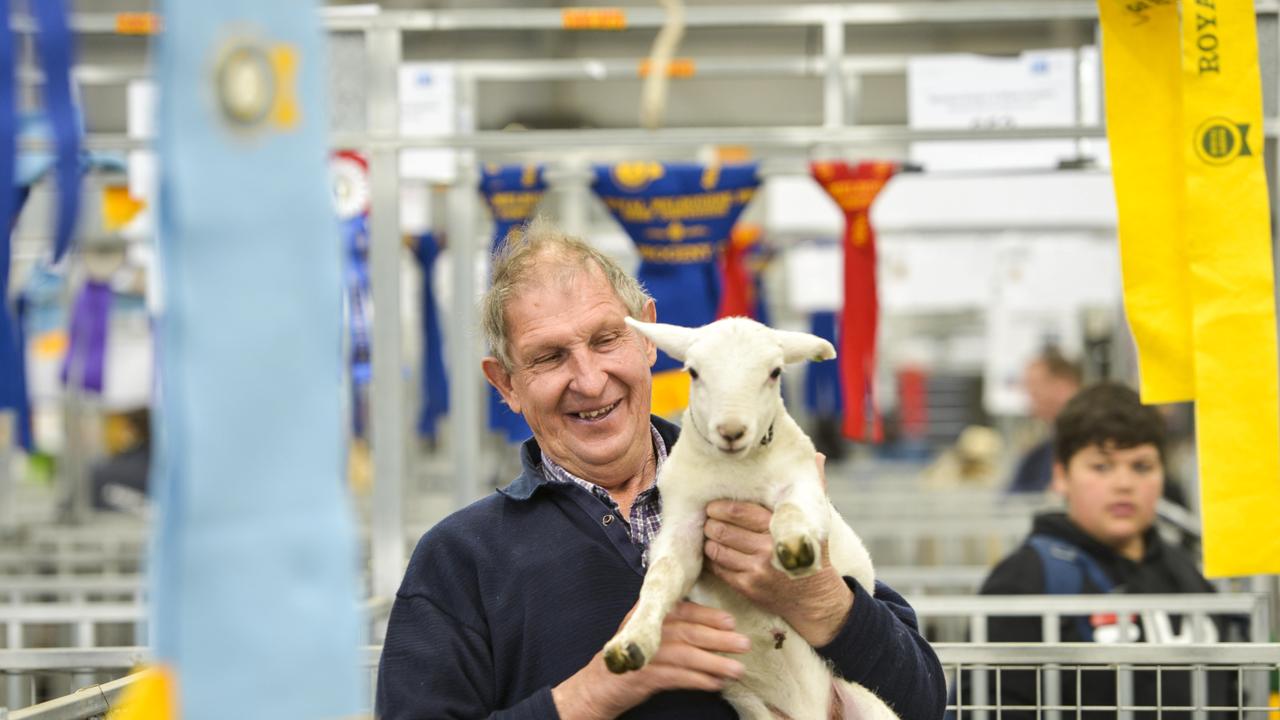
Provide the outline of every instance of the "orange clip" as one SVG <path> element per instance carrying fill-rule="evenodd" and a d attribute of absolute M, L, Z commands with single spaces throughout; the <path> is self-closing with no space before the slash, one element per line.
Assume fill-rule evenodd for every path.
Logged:
<path fill-rule="evenodd" d="M 158 33 L 162 27 L 159 16 L 154 13 L 146 12 L 130 12 L 128 13 L 118 13 L 115 18 L 116 33 L 124 35 L 152 35 Z"/>
<path fill-rule="evenodd" d="M 620 8 L 567 8 L 562 11 L 562 28 L 568 30 L 622 30 L 626 28 L 626 13 Z"/>
<path fill-rule="evenodd" d="M 695 73 L 695 65 L 693 60 L 689 58 L 674 58 L 667 64 L 666 71 L 667 77 L 680 78 L 685 78 L 692 77 Z M 640 77 L 646 77 L 651 73 L 651 59 L 646 59 L 641 62 L 638 70 Z"/>

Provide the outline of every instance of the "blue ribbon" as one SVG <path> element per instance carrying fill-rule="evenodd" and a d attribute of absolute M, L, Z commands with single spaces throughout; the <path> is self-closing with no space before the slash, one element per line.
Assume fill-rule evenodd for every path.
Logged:
<path fill-rule="evenodd" d="M 805 365 L 805 405 L 808 412 L 815 417 L 825 417 L 838 418 L 842 416 L 843 396 L 839 371 L 839 364 L 834 362 L 821 362 Z M 836 344 L 836 313 L 831 311 L 822 311 L 811 314 L 811 333 Z"/>
<path fill-rule="evenodd" d="M 636 275 L 656 300 L 659 321 L 694 328 L 713 321 L 720 302 L 721 284 L 718 253 L 743 209 L 751 200 L 759 183 L 756 163 L 715 166 L 697 164 L 643 162 L 596 166 L 593 189 L 636 245 L 642 257 Z M 679 369 L 683 364 L 660 352 L 653 372 Z M 724 202 L 697 202 L 714 197 Z"/>
<path fill-rule="evenodd" d="M 10 13 L 10 0 L 0 0 L 0 46 L 0 96 L 0 221 L 5 229 L 2 251 L 5 272 L 0 273 L 0 287 L 7 288 L 9 255 L 9 240 L 16 215 L 14 204 L 17 125 L 16 100 L 16 82 L 15 75 L 16 59 L 13 33 L 9 23 Z"/>
<path fill-rule="evenodd" d="M 157 138 L 160 184 L 158 212 L 164 311 L 157 318 L 158 444 L 151 480 L 158 511 L 151 553 L 150 631 L 157 660 L 175 670 L 184 720 L 346 717 L 368 706 L 367 673 L 361 668 L 359 648 L 368 628 L 356 607 L 360 590 L 356 532 L 345 484 L 347 419 L 340 389 L 348 363 L 343 354 L 343 250 L 327 181 L 328 133 L 324 38 L 314 0 L 163 0 L 163 27 L 154 66 L 158 81 Z M 219 73 L 261 73 L 263 93 L 245 92 L 245 83 L 218 83 Z"/>
<path fill-rule="evenodd" d="M 20 351 L 20 358 L 24 361 L 19 364 L 19 373 L 16 378 L 19 402 L 16 408 L 16 440 L 19 446 L 29 454 L 35 451 L 31 405 L 27 388 L 25 368 L 26 322 L 29 306 L 28 298 L 24 294 L 17 297 L 15 311 L 15 342 Z"/>
<path fill-rule="evenodd" d="M 368 261 L 369 242 L 367 216 L 361 215 L 342 221 L 342 232 L 346 262 L 344 275 L 347 298 L 347 308 L 350 346 L 349 352 L 352 392 L 352 428 L 355 437 L 364 437 L 367 431 L 368 415 L 368 386 L 372 377 L 369 323 L 370 285 Z"/>
<path fill-rule="evenodd" d="M 10 240 L 16 216 L 15 207 L 15 173 L 17 122 L 15 106 L 16 94 L 14 67 L 16 62 L 13 34 L 9 23 L 10 5 L 8 0 L 0 0 L 0 72 L 0 220 L 4 229 L 0 241 L 0 407 L 18 409 L 26 404 L 23 378 L 24 364 L 18 330 L 10 314 L 7 298 L 10 263 Z"/>
<path fill-rule="evenodd" d="M 434 439 L 439 418 L 448 412 L 449 402 L 448 384 L 445 370 L 441 331 L 432 277 L 432 271 L 441 249 L 432 233 L 424 233 L 418 237 L 413 249 L 422 273 L 421 329 L 424 340 L 421 383 L 422 394 L 416 430 L 421 437 Z"/>
<path fill-rule="evenodd" d="M 480 190 L 493 215 L 494 229 L 491 247 L 495 253 L 501 248 L 507 235 L 513 228 L 530 220 L 547 187 L 543 165 L 486 165 L 481 166 Z M 533 435 L 522 415 L 514 412 L 505 404 L 497 390 L 490 386 L 488 396 L 488 425 L 490 429 L 500 433 L 511 443 L 520 443 Z"/>
<path fill-rule="evenodd" d="M 74 44 L 64 0 L 30 0 L 30 5 L 40 29 L 36 44 L 45 75 L 44 98 L 56 150 L 56 176 L 59 198 L 54 239 L 54 261 L 60 260 L 70 246 L 78 217 L 80 197 L 80 131 L 71 86 L 71 71 L 74 55 Z"/>

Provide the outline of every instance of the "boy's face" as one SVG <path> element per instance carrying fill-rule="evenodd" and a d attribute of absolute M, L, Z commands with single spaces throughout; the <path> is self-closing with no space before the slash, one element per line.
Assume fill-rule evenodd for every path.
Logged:
<path fill-rule="evenodd" d="M 1068 516 L 1078 526 L 1098 541 L 1135 560 L 1139 560 L 1144 550 L 1142 536 L 1154 522 L 1157 503 L 1162 494 L 1164 478 L 1162 462 L 1157 448 L 1150 443 L 1120 450 L 1109 444 L 1104 446 L 1090 445 L 1075 453 L 1065 467 L 1060 463 L 1055 463 L 1053 489 L 1065 496 Z"/>

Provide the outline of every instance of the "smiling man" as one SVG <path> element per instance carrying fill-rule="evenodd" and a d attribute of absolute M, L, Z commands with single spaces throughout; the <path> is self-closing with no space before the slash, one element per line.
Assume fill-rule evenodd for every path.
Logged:
<path fill-rule="evenodd" d="M 657 349 L 626 326 L 625 317 L 654 321 L 656 308 L 639 284 L 598 251 L 540 221 L 509 237 L 494 264 L 492 286 L 484 298 L 483 323 L 492 354 L 481 362 L 485 375 L 512 408 L 523 415 L 535 435 L 521 449 L 523 472 L 511 485 L 446 518 L 423 537 L 413 555 L 390 616 L 377 685 L 377 714 L 385 720 L 416 718 L 641 718 L 735 718 L 735 713 L 717 692 L 744 670 L 734 656 L 750 645 L 725 612 L 685 602 L 666 618 L 661 650 L 643 670 L 620 676 L 607 671 L 601 652 L 635 602 L 645 573 L 648 546 L 660 526 L 661 501 L 654 480 L 680 430 L 650 413 L 651 371 Z M 843 676 L 876 692 L 906 720 L 939 718 L 945 695 L 942 667 L 917 630 L 914 612 L 895 592 L 879 583 L 872 595 L 830 569 L 796 581 L 771 567 L 770 511 L 757 505 L 718 501 L 708 506 L 706 567 L 758 603 L 777 612 Z"/>

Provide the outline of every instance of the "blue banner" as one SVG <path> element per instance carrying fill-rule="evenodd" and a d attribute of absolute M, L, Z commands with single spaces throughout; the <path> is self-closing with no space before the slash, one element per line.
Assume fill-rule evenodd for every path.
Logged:
<path fill-rule="evenodd" d="M 80 145 L 80 123 L 71 88 L 71 70 L 74 65 L 74 39 L 70 30 L 67 7 L 63 0 L 30 0 L 29 4 L 39 27 L 36 42 L 37 53 L 44 70 L 43 98 L 56 151 L 55 171 L 59 197 L 54 236 L 54 261 L 60 259 L 70 247 L 79 211 L 81 170 Z"/>
<path fill-rule="evenodd" d="M 422 394 L 416 430 L 421 437 L 434 438 L 438 419 L 449 411 L 448 383 L 445 370 L 442 337 L 432 276 L 432 272 L 440 251 L 440 247 L 434 235 L 428 232 L 419 236 L 413 244 L 413 251 L 422 271 L 421 329 L 423 340 L 423 354 L 421 370 L 421 382 Z"/>
<path fill-rule="evenodd" d="M 805 406 L 808 413 L 815 417 L 841 418 L 843 413 L 843 395 L 838 363 L 828 362 L 808 363 L 805 367 Z M 836 345 L 837 320 L 836 313 L 831 311 L 822 311 L 811 314 L 810 332 Z"/>
<path fill-rule="evenodd" d="M 544 167 L 539 164 L 517 164 L 507 165 L 485 164 L 481 166 L 480 191 L 492 215 L 494 226 L 491 247 L 493 251 L 499 249 L 510 230 L 529 221 L 548 188 L 544 176 Z"/>
<path fill-rule="evenodd" d="M 504 165 L 486 164 L 481 166 L 480 190 L 493 217 L 494 227 L 491 250 L 496 253 L 511 230 L 531 219 L 547 188 L 542 165 L 533 164 L 519 165 Z M 496 390 L 490 386 L 488 390 L 488 428 L 504 435 L 510 443 L 521 443 L 533 434 L 522 416 L 514 412 L 504 403 Z"/>
<path fill-rule="evenodd" d="M 349 365 L 352 391 L 351 398 L 352 429 L 354 437 L 365 438 L 368 421 L 368 392 L 372 374 L 371 364 L 370 319 L 371 294 L 368 263 L 369 243 L 367 216 L 362 214 L 341 221 L 341 231 L 345 258 L 344 269 L 344 284 L 346 292 L 347 325 L 349 330 Z"/>
<path fill-rule="evenodd" d="M 9 24 L 11 4 L 8 0 L 0 0 L 0 69 L 0 227 L 4 228 L 0 241 L 0 407 L 17 411 L 19 443 L 31 451 L 30 407 L 26 389 L 24 336 L 20 316 L 15 319 L 9 308 L 8 299 L 12 231 L 27 195 L 29 183 L 22 180 L 24 158 L 18 153 L 18 138 L 26 134 L 18 113 L 16 77 L 17 59 L 13 33 Z M 35 41 L 37 58 L 44 72 L 43 101 L 54 144 L 59 195 L 54 235 L 55 259 L 60 258 L 70 246 L 79 207 L 80 160 L 79 156 L 80 132 L 78 117 L 73 101 L 70 72 L 74 62 L 74 43 L 70 30 L 67 9 L 63 0 L 31 0 L 25 4 L 39 26 Z"/>
<path fill-rule="evenodd" d="M 158 511 L 151 557 L 151 631 L 158 661 L 175 673 L 180 716 L 188 720 L 233 717 L 248 719 L 344 717 L 369 707 L 359 649 L 363 638 L 356 533 L 346 491 L 342 337 L 343 249 L 328 187 L 325 61 L 318 3 L 305 0 L 163 0 L 163 26 L 154 67 L 158 77 L 159 235 L 163 293 L 156 328 L 158 344 L 158 455 L 152 471 Z"/>
<path fill-rule="evenodd" d="M 659 321 L 695 328 L 715 320 L 720 298 L 720 270 L 717 264 L 718 253 L 743 209 L 751 201 L 759 184 L 756 164 L 706 165 L 688 163 L 627 162 L 609 166 L 596 166 L 593 188 L 636 245 L 641 259 L 636 275 L 656 300 Z M 678 368 L 683 365 L 660 352 L 654 373 Z"/>

